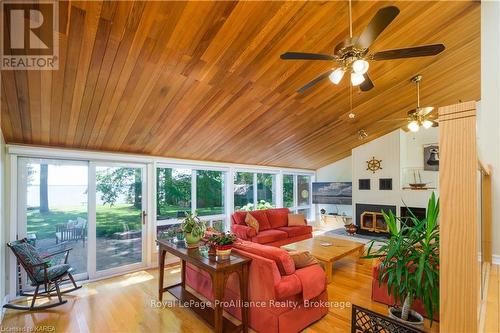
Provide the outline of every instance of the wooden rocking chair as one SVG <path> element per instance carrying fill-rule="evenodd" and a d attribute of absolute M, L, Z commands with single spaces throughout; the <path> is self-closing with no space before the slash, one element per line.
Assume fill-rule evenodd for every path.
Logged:
<path fill-rule="evenodd" d="M 25 239 L 7 243 L 7 245 L 13 252 L 17 259 L 19 264 L 24 268 L 35 290 L 33 294 L 29 293 L 21 292 L 21 296 L 32 296 L 31 306 L 23 306 L 15 304 L 4 304 L 5 308 L 20 310 L 42 310 L 58 306 L 66 303 L 68 301 L 62 299 L 62 294 L 70 292 L 81 288 L 81 286 L 77 286 L 71 273 L 73 269 L 68 263 L 69 252 L 71 248 L 44 255 L 42 255 Z M 38 296 L 50 297 L 54 290 L 58 298 L 58 302 L 35 306 L 35 302 Z M 50 258 L 64 253 L 64 264 L 50 265 Z M 59 285 L 67 281 L 71 281 L 74 287 L 61 292 Z M 45 290 L 39 293 L 39 289 L 43 285 Z"/>

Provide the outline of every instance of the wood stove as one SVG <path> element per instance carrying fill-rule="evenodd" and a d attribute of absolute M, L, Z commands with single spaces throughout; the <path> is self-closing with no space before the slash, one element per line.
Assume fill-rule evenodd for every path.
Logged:
<path fill-rule="evenodd" d="M 396 206 L 383 205 L 367 204 L 356 204 L 356 224 L 358 228 L 358 234 L 366 234 L 387 235 L 389 234 L 389 230 L 384 218 L 382 212 L 389 213 L 391 210 L 396 216 Z"/>
<path fill-rule="evenodd" d="M 360 219 L 359 228 L 369 232 L 380 233 L 388 233 L 389 230 L 382 213 L 365 211 L 361 214 Z"/>

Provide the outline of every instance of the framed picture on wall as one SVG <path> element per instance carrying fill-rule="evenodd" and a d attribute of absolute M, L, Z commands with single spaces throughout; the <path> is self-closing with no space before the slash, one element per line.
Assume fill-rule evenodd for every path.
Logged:
<path fill-rule="evenodd" d="M 439 171 L 439 148 L 438 144 L 431 144 L 427 145 L 424 145 L 424 150 L 423 148 L 424 156 L 424 170 L 429 171 Z"/>

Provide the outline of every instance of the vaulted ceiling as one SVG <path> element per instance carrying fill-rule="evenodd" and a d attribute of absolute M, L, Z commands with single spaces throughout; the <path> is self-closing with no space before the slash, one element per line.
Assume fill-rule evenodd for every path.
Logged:
<path fill-rule="evenodd" d="M 415 92 L 408 80 L 417 73 L 423 74 L 421 97 L 422 105 L 440 106 L 480 98 L 480 2 L 426 2 L 418 1 L 382 2 L 353 1 L 354 36 L 358 36 L 379 8 L 389 5 L 399 6 L 400 14 L 372 45 L 373 51 L 436 43 L 444 43 L 447 49 L 437 56 L 376 62 L 371 62 L 369 72 L 375 86 L 370 92 L 353 92 L 354 121 L 349 116 L 348 79 L 336 87 L 326 80 L 302 94 L 296 93 L 296 89 L 333 66 L 329 61 L 282 61 L 279 56 L 286 51 L 314 52 L 331 54 L 335 45 L 348 36 L 347 2 L 332 1 L 320 2 L 104 2 L 60 2 L 60 68 L 56 71 L 2 71 L 1 112 L 1 128 L 7 142 L 109 151 L 131 152 L 190 159 L 308 168 L 315 169 L 349 155 L 352 148 L 403 126 L 404 122 L 380 122 L 376 120 L 402 117 L 415 106 Z M 369 136 L 364 142 L 358 139 L 357 130 L 364 128 Z"/>

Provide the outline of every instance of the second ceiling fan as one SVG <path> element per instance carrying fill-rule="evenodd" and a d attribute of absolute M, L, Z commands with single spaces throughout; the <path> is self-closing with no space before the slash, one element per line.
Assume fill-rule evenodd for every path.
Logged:
<path fill-rule="evenodd" d="M 320 60 L 335 61 L 339 66 L 320 75 L 308 83 L 297 90 L 297 92 L 301 93 L 328 77 L 332 83 L 339 84 L 345 73 L 350 73 L 350 79 L 353 86 L 359 86 L 362 91 L 367 91 L 372 89 L 374 85 L 367 73 L 369 66 L 368 60 L 385 60 L 416 57 L 430 56 L 438 54 L 446 48 L 443 44 L 436 44 L 397 49 L 383 51 L 370 54 L 368 49 L 374 41 L 395 18 L 399 13 L 399 9 L 394 6 L 385 7 L 380 9 L 365 28 L 359 37 L 353 37 L 352 32 L 352 23 L 351 0 L 349 0 L 349 38 L 340 43 L 335 47 L 333 55 L 297 52 L 286 52 L 279 57 L 284 60 Z"/>

